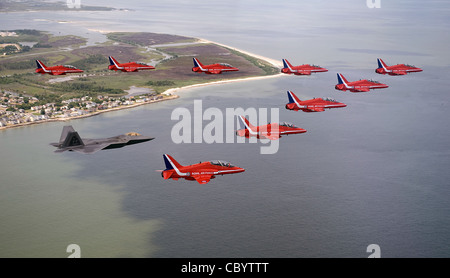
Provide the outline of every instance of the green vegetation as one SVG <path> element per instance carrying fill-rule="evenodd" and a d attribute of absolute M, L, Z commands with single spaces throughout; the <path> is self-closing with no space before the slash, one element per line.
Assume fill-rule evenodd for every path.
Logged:
<path fill-rule="evenodd" d="M 232 53 L 236 55 L 240 56 L 251 62 L 254 65 L 262 69 L 265 73 L 265 75 L 273 75 L 279 73 L 279 69 L 273 66 L 265 61 L 262 60 L 237 51 L 232 49 L 226 48 L 227 49 Z"/>
<path fill-rule="evenodd" d="M 91 96 L 97 104 L 103 102 L 97 99 L 98 95 L 119 97 L 126 95 L 126 91 L 132 86 L 152 88 L 156 93 L 161 93 L 168 89 L 201 83 L 237 78 L 274 74 L 278 73 L 278 69 L 263 61 L 230 49 L 225 48 L 212 44 L 196 44 L 195 39 L 172 35 L 149 33 L 112 33 L 108 34 L 109 41 L 93 46 L 78 48 L 87 41 L 77 36 L 53 36 L 37 30 L 14 30 L 18 36 L 1 37 L 4 43 L 31 42 L 37 42 L 24 57 L 21 53 L 13 53 L 7 57 L 0 57 L 0 90 L 14 92 L 38 98 L 39 102 L 32 105 L 42 105 L 48 103 L 54 103 L 60 107 L 62 100 Z M 192 66 L 192 56 L 201 55 L 202 59 L 213 61 L 220 55 L 221 60 L 241 68 L 239 72 L 220 75 L 209 75 L 194 73 L 190 70 Z M 116 72 L 108 70 L 108 60 L 107 55 L 114 55 L 120 62 L 137 61 L 161 61 L 164 57 L 161 52 L 173 56 L 157 64 L 155 70 L 129 73 L 123 72 Z M 53 76 L 33 73 L 36 67 L 35 59 L 41 60 L 48 66 L 70 64 L 85 71 L 81 74 L 69 74 L 65 76 Z M 193 44 L 168 46 L 163 49 L 153 50 L 146 47 L 152 44 L 169 44 L 184 41 L 189 41 Z M 15 108 L 29 110 L 31 106 L 30 101 L 25 101 Z M 228 55 L 221 55 L 229 51 Z"/>
<path fill-rule="evenodd" d="M 16 33 L 16 36 L 8 36 L 0 37 L 0 44 L 5 43 L 17 43 L 25 41 L 32 41 L 37 42 L 44 38 L 45 34 L 45 33 L 40 31 L 34 30 L 23 29 L 19 30 L 12 30 L 8 32 Z"/>
<path fill-rule="evenodd" d="M 157 81 L 149 81 L 145 84 L 148 86 L 159 86 L 157 87 L 164 86 L 172 86 L 176 84 L 174 81 L 166 80 L 159 80 Z"/>
<path fill-rule="evenodd" d="M 76 96 L 82 96 L 86 95 L 91 96 L 96 96 L 100 94 L 111 95 L 122 95 L 126 93 L 122 90 L 113 88 L 105 87 L 101 85 L 97 85 L 96 82 L 88 82 L 90 83 L 84 82 L 64 82 L 62 83 L 54 84 L 50 86 L 54 91 L 64 92 L 75 93 Z"/>
<path fill-rule="evenodd" d="M 95 66 L 99 64 L 103 64 L 108 63 L 108 58 L 100 54 L 93 54 L 95 55 L 90 55 L 86 58 L 78 60 L 70 64 L 78 68 L 85 70 L 89 70 L 93 68 Z"/>
<path fill-rule="evenodd" d="M 35 60 L 31 59 L 29 60 L 17 61 L 13 63 L 4 63 L 0 64 L 0 70 L 25 70 L 32 69 L 36 67 L 36 63 Z M 42 60 L 43 63 L 45 63 L 48 61 Z"/>
<path fill-rule="evenodd" d="M 10 84 L 15 82 L 15 79 L 11 77 L 0 77 L 0 85 L 3 84 Z"/>
<path fill-rule="evenodd" d="M 36 48 L 51 48 L 52 46 L 48 44 L 40 43 L 35 44 L 33 47 Z"/>

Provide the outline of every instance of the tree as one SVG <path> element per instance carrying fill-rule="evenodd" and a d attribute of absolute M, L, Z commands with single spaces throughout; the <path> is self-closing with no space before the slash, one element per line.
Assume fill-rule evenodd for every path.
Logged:
<path fill-rule="evenodd" d="M 41 115 L 45 115 L 45 110 L 43 107 L 40 112 Z"/>

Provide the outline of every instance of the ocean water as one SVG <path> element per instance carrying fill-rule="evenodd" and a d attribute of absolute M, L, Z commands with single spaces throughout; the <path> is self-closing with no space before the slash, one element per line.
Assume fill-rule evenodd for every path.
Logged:
<path fill-rule="evenodd" d="M 81 4 L 113 6 L 131 11 L 99 12 L 14 13 L 0 15 L 0 21 L 3 29 L 34 28 L 64 34 L 88 35 L 91 45 L 105 38 L 94 30 L 117 31 L 146 31 L 200 37 L 232 46 L 274 59 L 288 58 L 293 64 L 314 63 L 328 68 L 329 72 L 306 77 L 290 76 L 209 86 L 181 91 L 179 99 L 62 123 L 51 123 L 0 131 L 0 257 L 67 257 L 66 247 L 72 243 L 80 245 L 82 257 L 367 257 L 366 247 L 372 243 L 380 245 L 382 257 L 449 257 L 450 212 L 449 193 L 450 164 L 448 75 L 450 68 L 447 50 L 450 5 L 444 1 L 381 1 L 380 9 L 369 9 L 364 1 L 285 1 L 282 5 L 268 1 L 236 1 L 232 3 L 213 3 L 205 1 L 85 1 Z M 280 121 L 289 121 L 309 131 L 305 133 L 281 138 L 278 153 L 271 155 L 260 155 L 260 144 L 174 144 L 170 134 L 175 122 L 171 120 L 172 111 L 179 106 L 194 110 L 194 100 L 202 100 L 203 108 L 216 107 L 225 113 L 226 108 L 279 108 Z M 84 138 L 107 137 L 134 131 L 157 138 L 152 141 L 115 150 L 102 151 L 92 155 L 73 153 L 55 154 L 49 143 L 58 141 L 63 125 L 71 124 Z M 195 182 L 163 180 L 158 171 L 164 168 L 162 153 L 171 153 L 182 165 L 217 159 L 226 160 L 246 169 L 245 173 L 218 177 L 205 186 Z M 287 90 L 292 90 L 302 99 L 317 97 L 332 97 L 347 104 L 346 108 L 310 113 L 286 111 Z M 350 79 L 373 78 L 389 85 L 387 89 L 358 94 L 334 90 L 338 71 Z M 388 63 L 412 63 L 423 68 L 424 72 L 397 77 L 378 75 L 374 73 L 378 56 Z"/>

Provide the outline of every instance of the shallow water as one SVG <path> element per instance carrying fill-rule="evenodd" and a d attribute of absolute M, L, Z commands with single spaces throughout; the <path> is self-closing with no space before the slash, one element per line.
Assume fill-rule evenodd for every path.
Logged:
<path fill-rule="evenodd" d="M 158 32 L 206 38 L 275 59 L 288 58 L 293 64 L 314 63 L 328 68 L 329 72 L 305 77 L 291 76 L 202 87 L 182 91 L 179 99 L 62 123 L 50 123 L 0 131 L 0 221 L 0 257 L 67 257 L 66 247 L 73 242 L 81 246 L 81 257 L 367 257 L 366 249 L 369 244 L 379 244 L 383 257 L 446 257 L 450 256 L 449 239 L 449 137 L 448 56 L 448 3 L 441 1 L 428 1 L 425 7 L 418 1 L 382 2 L 382 9 L 368 9 L 363 1 L 348 1 L 338 3 L 287 1 L 281 5 L 270 2 L 240 1 L 233 3 L 214 3 L 199 1 L 194 5 L 189 1 L 94 1 L 97 5 L 134 8 L 127 12 L 74 12 L 2 14 L 0 20 L 5 29 L 32 28 L 91 37 L 90 44 L 102 40 L 103 36 L 87 29 Z M 172 111 L 179 106 L 192 110 L 196 99 L 202 99 L 203 108 L 215 107 L 224 112 L 226 108 L 279 108 L 280 121 L 290 121 L 309 132 L 281 138 L 279 151 L 273 155 L 260 155 L 260 144 L 174 144 L 169 133 L 176 122 L 170 120 Z M 55 154 L 49 143 L 58 141 L 63 125 L 73 125 L 83 138 L 107 137 L 134 131 L 157 138 L 152 141 L 120 149 L 103 151 L 90 155 L 71 153 Z M 162 153 L 171 153 L 182 165 L 217 159 L 225 160 L 247 169 L 244 173 L 216 178 L 206 185 L 185 181 L 163 180 L 157 171 L 164 168 Z M 345 108 L 316 113 L 285 111 L 286 90 L 292 90 L 302 99 L 317 97 L 331 97 L 349 105 Z M 337 71 L 343 73 L 348 79 L 373 78 L 389 85 L 388 89 L 356 94 L 334 91 Z M 378 56 L 390 63 L 413 63 L 423 68 L 424 72 L 398 77 L 382 76 L 374 73 Z M 198 17 L 205 15 L 212 17 L 208 24 L 198 24 Z M 54 24 L 62 19 L 74 23 Z M 87 6 L 93 1 L 83 1 Z"/>

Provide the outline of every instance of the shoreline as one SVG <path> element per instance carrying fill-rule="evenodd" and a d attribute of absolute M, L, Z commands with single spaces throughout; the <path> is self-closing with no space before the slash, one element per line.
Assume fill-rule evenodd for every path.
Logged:
<path fill-rule="evenodd" d="M 247 81 L 263 79 L 267 79 L 272 78 L 284 76 L 281 72 L 277 74 L 264 76 L 259 76 L 249 77 L 234 79 L 215 81 L 205 83 L 201 83 L 189 85 L 181 87 L 173 88 L 167 90 L 160 94 L 170 95 L 174 95 L 173 94 L 182 90 L 200 87 L 206 86 L 219 85 L 229 83 Z"/>
<path fill-rule="evenodd" d="M 52 122 L 62 122 L 79 119 L 95 116 L 104 113 L 137 107 L 143 105 L 150 104 L 162 101 L 170 100 L 179 98 L 180 96 L 175 93 L 183 90 L 200 87 L 218 85 L 235 82 L 239 82 L 272 78 L 283 76 L 283 74 L 279 72 L 278 74 L 259 76 L 248 77 L 216 81 L 189 85 L 182 87 L 170 88 L 160 94 L 167 96 L 162 99 L 152 101 L 117 107 L 109 109 L 98 111 L 84 115 L 64 118 L 54 118 L 40 121 L 23 123 L 0 127 L 0 131 L 12 128 L 35 125 Z M 210 43 L 237 51 L 255 58 L 265 61 L 278 68 L 282 67 L 282 64 L 276 60 L 252 53 L 233 47 L 224 44 L 218 43 L 201 38 L 193 38 L 198 40 L 199 43 Z M 104 31 L 98 30 L 100 34 L 109 33 L 109 31 Z"/>
<path fill-rule="evenodd" d="M 149 104 L 160 102 L 168 100 L 172 100 L 180 97 L 177 95 L 172 95 L 161 99 L 149 101 L 149 102 L 136 103 L 131 105 L 124 105 L 122 106 L 109 109 L 102 110 L 87 114 L 78 116 L 63 118 L 54 118 L 46 120 L 33 122 L 22 123 L 8 126 L 0 127 L 0 130 L 5 130 L 11 128 L 42 124 L 46 123 L 55 122 L 64 122 L 96 116 L 104 113 L 122 110 L 133 108 L 144 105 Z"/>
<path fill-rule="evenodd" d="M 258 59 L 263 60 L 269 63 L 275 67 L 282 68 L 283 66 L 282 62 L 274 59 L 259 55 L 253 53 L 234 47 L 220 43 L 215 42 L 205 39 L 201 38 L 197 38 L 199 41 L 199 43 L 209 43 L 214 44 L 240 52 L 247 55 Z"/>

